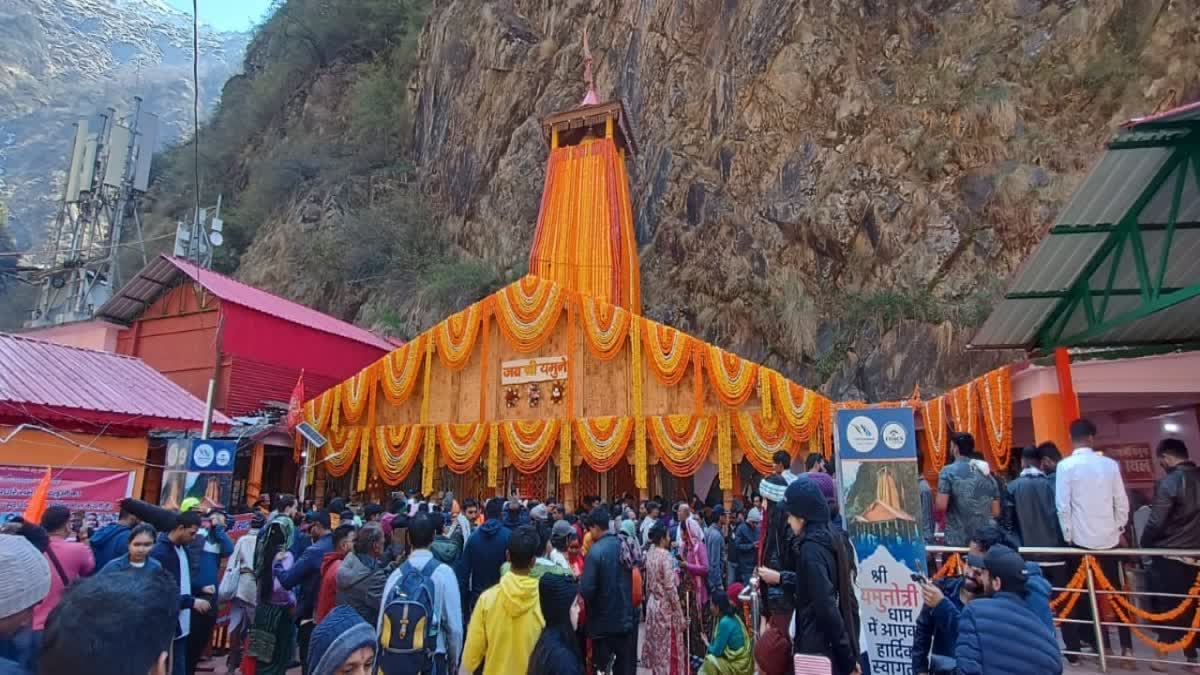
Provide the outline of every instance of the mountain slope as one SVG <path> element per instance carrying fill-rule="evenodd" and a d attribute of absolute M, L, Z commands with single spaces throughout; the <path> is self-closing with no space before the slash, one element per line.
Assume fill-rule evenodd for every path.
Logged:
<path fill-rule="evenodd" d="M 71 144 L 71 124 L 82 116 L 94 116 L 113 105 L 121 116 L 131 109 L 133 96 L 142 95 L 148 111 L 161 115 L 160 144 L 167 145 L 192 134 L 192 18 L 154 0 L 8 0 L 0 5 L 0 197 L 8 203 L 11 213 L 10 228 L 20 250 L 39 244 L 53 215 Z M 203 112 L 211 109 L 225 81 L 239 70 L 248 34 L 218 33 L 202 28 L 200 38 L 201 59 L 199 72 Z"/>

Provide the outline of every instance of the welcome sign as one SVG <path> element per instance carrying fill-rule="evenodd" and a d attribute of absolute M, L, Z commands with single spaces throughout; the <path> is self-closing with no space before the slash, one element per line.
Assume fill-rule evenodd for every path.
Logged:
<path fill-rule="evenodd" d="M 872 673 L 910 673 L 912 669 L 910 656 L 915 620 L 922 606 L 920 587 L 911 579 L 914 573 L 926 574 L 926 552 L 920 529 L 920 501 L 917 480 L 915 425 L 911 407 L 838 410 L 836 418 L 837 473 L 842 514 L 858 560 L 858 587 L 860 591 L 860 614 L 867 641 L 862 647 L 869 654 Z"/>

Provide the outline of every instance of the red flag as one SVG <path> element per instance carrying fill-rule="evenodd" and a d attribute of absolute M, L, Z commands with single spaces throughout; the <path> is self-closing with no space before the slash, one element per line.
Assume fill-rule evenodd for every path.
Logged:
<path fill-rule="evenodd" d="M 42 516 L 47 506 L 48 497 L 51 481 L 51 470 L 48 466 L 44 475 L 33 492 L 27 507 L 23 515 L 25 522 L 35 524 L 39 523 Z"/>
<path fill-rule="evenodd" d="M 291 395 L 287 418 L 287 422 L 289 429 L 293 429 L 303 421 L 304 387 L 303 376 L 304 374 L 302 370 Z"/>

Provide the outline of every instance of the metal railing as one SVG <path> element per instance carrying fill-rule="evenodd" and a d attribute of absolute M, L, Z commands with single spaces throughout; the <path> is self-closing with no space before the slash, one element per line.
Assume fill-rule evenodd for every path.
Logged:
<path fill-rule="evenodd" d="M 1071 618 L 1072 611 L 1061 617 L 1055 617 L 1056 623 L 1092 624 L 1095 643 L 1095 653 L 1063 650 L 1063 655 L 1098 658 L 1102 672 L 1108 672 L 1108 655 L 1105 646 L 1107 629 L 1113 626 L 1135 631 L 1147 624 L 1132 622 L 1138 617 L 1130 612 L 1130 622 L 1102 620 L 1099 600 L 1101 596 L 1129 596 L 1139 598 L 1171 598 L 1185 602 L 1191 598 L 1200 605 L 1200 600 L 1186 594 L 1126 590 L 1125 579 L 1109 580 L 1114 590 L 1098 588 L 1092 564 L 1085 567 L 1085 584 L 1080 588 L 1052 587 L 1053 591 L 1059 593 L 1086 593 L 1091 613 L 1091 620 Z M 1059 562 L 1068 565 L 1074 560 L 1083 565 L 1086 556 L 1128 558 L 1119 562 L 1139 562 L 1151 558 L 1174 557 L 1200 558 L 1200 550 L 1144 548 L 1087 549 L 1068 547 L 1020 547 L 1019 551 L 1029 562 L 1040 563 Z M 968 550 L 964 547 L 927 545 L 927 553 L 934 556 L 938 567 L 942 566 L 945 554 L 965 555 Z M 1120 655 L 1121 660 L 1163 664 L 1172 663 L 1164 658 L 1151 658 Z M 1200 632 L 1200 628 L 1170 625 L 1166 627 L 1179 634 Z M 1125 576 L 1124 564 L 1118 567 L 1120 576 Z M 1117 603 L 1107 601 L 1112 607 Z M 1200 576 L 1200 566 L 1196 570 Z M 1200 611 L 1199 605 L 1194 611 Z"/>

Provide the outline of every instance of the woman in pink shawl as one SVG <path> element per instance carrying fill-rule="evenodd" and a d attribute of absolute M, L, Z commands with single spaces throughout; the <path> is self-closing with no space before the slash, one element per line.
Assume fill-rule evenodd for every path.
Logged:
<path fill-rule="evenodd" d="M 707 582 L 709 563 L 703 534 L 698 522 L 693 518 L 686 516 L 680 526 L 681 553 L 685 577 L 684 583 L 680 584 L 680 601 L 686 615 L 688 627 L 688 652 L 693 662 L 697 660 L 702 661 L 707 651 L 702 636 L 704 626 L 709 615 L 707 608 L 708 601 Z"/>

